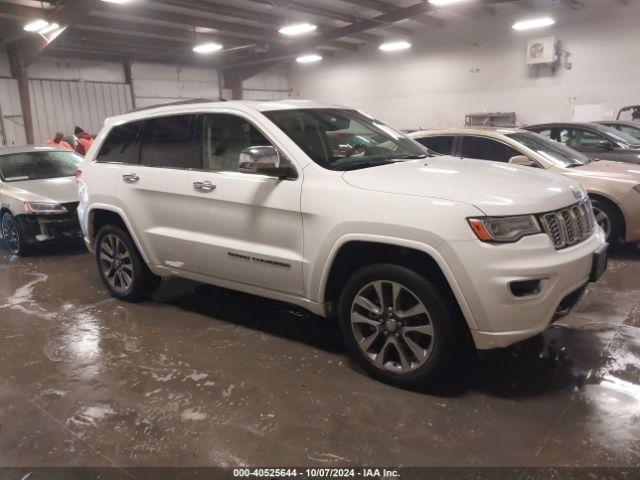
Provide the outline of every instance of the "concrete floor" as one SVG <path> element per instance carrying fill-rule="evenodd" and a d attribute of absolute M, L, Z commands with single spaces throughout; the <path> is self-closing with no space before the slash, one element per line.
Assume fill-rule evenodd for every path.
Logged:
<path fill-rule="evenodd" d="M 152 301 L 133 306 L 112 299 L 103 291 L 92 257 L 75 247 L 64 247 L 27 259 L 10 258 L 0 250 L 0 466 L 143 466 L 342 465 L 415 466 L 638 466 L 640 455 L 640 253 L 632 248 L 615 254 L 607 274 L 570 318 L 545 333 L 543 346 L 530 341 L 526 348 L 495 352 L 471 363 L 469 370 L 439 388 L 421 392 L 402 391 L 370 380 L 344 355 L 334 321 L 296 314 L 276 302 L 183 281 L 167 281 Z"/>

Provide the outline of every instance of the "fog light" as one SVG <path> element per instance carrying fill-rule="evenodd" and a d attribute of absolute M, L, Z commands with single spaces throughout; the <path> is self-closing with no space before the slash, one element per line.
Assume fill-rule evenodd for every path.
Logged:
<path fill-rule="evenodd" d="M 541 281 L 539 280 L 527 280 L 523 281 L 510 282 L 509 286 L 511 293 L 516 297 L 524 297 L 533 296 L 539 294 L 541 290 L 540 291 Z"/>

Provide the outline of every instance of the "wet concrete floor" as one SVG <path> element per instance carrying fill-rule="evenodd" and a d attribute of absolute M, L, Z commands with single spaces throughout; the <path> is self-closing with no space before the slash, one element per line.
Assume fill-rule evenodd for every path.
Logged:
<path fill-rule="evenodd" d="M 103 290 L 92 258 L 81 247 L 61 247 L 27 259 L 12 258 L 0 250 L 0 466 L 270 466 L 341 465 L 448 466 L 635 466 L 640 465 L 640 251 L 630 248 L 614 254 L 608 273 L 570 317 L 520 348 L 498 351 L 471 361 L 469 367 L 439 387 L 417 392 L 395 389 L 370 379 L 344 355 L 335 321 L 294 313 L 280 303 L 180 280 L 166 281 L 154 299 L 134 306 L 110 298 Z"/>

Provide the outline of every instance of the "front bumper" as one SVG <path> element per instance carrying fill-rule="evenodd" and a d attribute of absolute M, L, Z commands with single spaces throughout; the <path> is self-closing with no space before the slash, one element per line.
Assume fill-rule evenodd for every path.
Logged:
<path fill-rule="evenodd" d="M 82 234 L 76 211 L 77 204 L 70 204 L 65 206 L 69 212 L 61 215 L 21 215 L 17 217 L 25 237 L 25 241 L 29 244 L 33 244 L 63 238 L 80 238 Z"/>
<path fill-rule="evenodd" d="M 582 290 L 590 281 L 594 253 L 606 245 L 604 233 L 598 228 L 593 235 L 580 244 L 556 251 L 547 235 L 538 235 L 526 237 L 514 244 L 493 245 L 473 240 L 447 242 L 440 250 L 452 267 L 459 286 L 473 316 L 473 322 L 478 327 L 470 331 L 478 349 L 487 349 L 505 347 L 541 333 L 561 314 L 566 314 L 582 298 Z M 523 296 L 517 296 L 510 286 L 514 282 L 533 281 L 539 280 L 538 289 Z"/>

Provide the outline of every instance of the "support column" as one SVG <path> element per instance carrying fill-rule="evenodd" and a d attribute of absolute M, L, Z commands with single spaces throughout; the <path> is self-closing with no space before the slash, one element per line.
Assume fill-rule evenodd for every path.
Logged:
<path fill-rule="evenodd" d="M 222 76 L 224 85 L 224 88 L 231 90 L 232 96 L 232 100 L 243 100 L 243 80 L 241 76 L 234 72 L 224 71 Z"/>
<path fill-rule="evenodd" d="M 27 144 L 35 144 L 32 111 L 31 106 L 29 82 L 27 72 L 27 67 L 23 65 L 14 45 L 9 45 L 8 52 L 12 76 L 17 79 L 21 107 L 26 140 Z"/>

